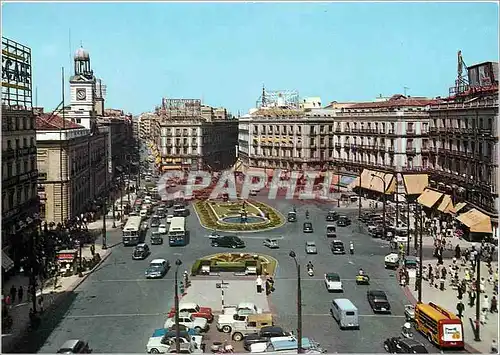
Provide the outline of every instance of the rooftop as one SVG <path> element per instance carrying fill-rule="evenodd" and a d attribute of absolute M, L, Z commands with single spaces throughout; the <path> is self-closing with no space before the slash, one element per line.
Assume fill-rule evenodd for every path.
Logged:
<path fill-rule="evenodd" d="M 36 130 L 50 130 L 67 129 L 71 129 L 86 128 L 69 120 L 65 119 L 57 115 L 46 114 L 42 114 L 36 117 Z"/>
<path fill-rule="evenodd" d="M 405 96 L 400 94 L 396 94 L 389 99 L 385 101 L 369 102 L 363 102 L 353 103 L 345 107 L 348 109 L 356 109 L 385 108 L 408 107 L 422 107 L 438 103 L 441 99 L 434 99 L 422 97 L 415 97 Z"/>

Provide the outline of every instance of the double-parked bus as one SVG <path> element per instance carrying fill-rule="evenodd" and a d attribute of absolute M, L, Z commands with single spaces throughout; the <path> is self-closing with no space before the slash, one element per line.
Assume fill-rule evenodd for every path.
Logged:
<path fill-rule="evenodd" d="M 141 223 L 142 219 L 140 216 L 130 216 L 127 221 L 125 226 L 123 229 L 122 239 L 123 245 L 128 246 L 133 246 L 138 244 L 144 241 L 146 232 Z"/>
<path fill-rule="evenodd" d="M 187 244 L 186 225 L 186 221 L 185 217 L 172 217 L 171 220 L 168 233 L 169 243 L 170 246 L 184 246 Z"/>
<path fill-rule="evenodd" d="M 415 329 L 421 332 L 430 342 L 435 344 L 441 348 L 458 348 L 460 349 L 464 347 L 464 334 L 462 321 L 453 313 L 433 303 L 425 304 L 421 303 L 416 305 L 415 310 Z"/>

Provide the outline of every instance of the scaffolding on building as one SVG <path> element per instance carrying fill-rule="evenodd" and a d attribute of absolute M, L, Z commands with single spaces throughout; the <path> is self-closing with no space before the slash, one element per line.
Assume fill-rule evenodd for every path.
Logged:
<path fill-rule="evenodd" d="M 299 92 L 296 90 L 279 90 L 267 91 L 263 86 L 261 95 L 258 99 L 256 103 L 256 107 L 260 109 L 263 108 L 278 108 L 292 110 L 297 110 L 300 108 L 299 101 Z"/>

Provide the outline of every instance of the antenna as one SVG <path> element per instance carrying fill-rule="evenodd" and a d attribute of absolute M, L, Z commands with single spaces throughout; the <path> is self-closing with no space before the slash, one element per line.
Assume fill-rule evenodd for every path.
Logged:
<path fill-rule="evenodd" d="M 406 86 L 404 86 L 404 94 L 405 98 L 407 95 L 407 91 L 411 89 L 410 88 Z"/>

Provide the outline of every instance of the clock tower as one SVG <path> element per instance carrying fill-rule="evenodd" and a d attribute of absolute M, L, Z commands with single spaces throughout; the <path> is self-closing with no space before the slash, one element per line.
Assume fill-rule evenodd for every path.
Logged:
<path fill-rule="evenodd" d="M 81 125 L 86 128 L 91 129 L 91 128 L 95 122 L 95 96 L 94 98 L 96 79 L 91 69 L 89 53 L 81 47 L 75 52 L 74 59 L 74 74 L 70 79 L 70 102 L 71 108 L 69 115 L 74 122 Z"/>

